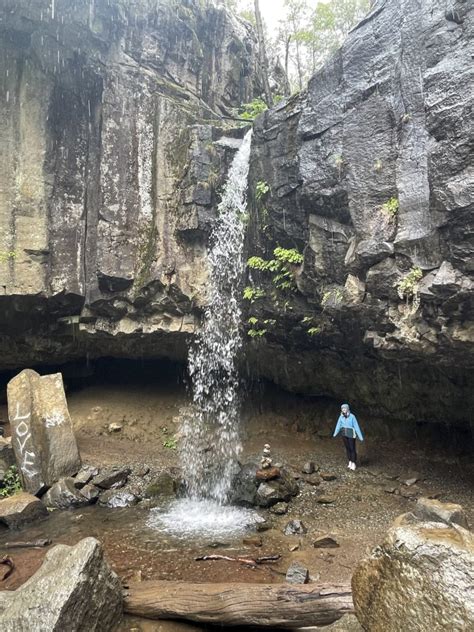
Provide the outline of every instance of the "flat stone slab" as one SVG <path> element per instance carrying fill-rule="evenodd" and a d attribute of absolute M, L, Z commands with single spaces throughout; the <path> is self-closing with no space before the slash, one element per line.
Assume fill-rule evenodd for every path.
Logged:
<path fill-rule="evenodd" d="M 75 487 L 79 489 L 86 485 L 86 484 L 90 482 L 93 477 L 98 475 L 99 471 L 97 467 L 91 466 L 85 466 L 83 465 L 81 469 L 75 477 L 74 480 Z"/>
<path fill-rule="evenodd" d="M 118 467 L 105 470 L 93 478 L 91 482 L 96 486 L 102 489 L 116 489 L 122 487 L 126 482 L 131 472 L 131 469 L 127 467 Z"/>
<path fill-rule="evenodd" d="M 20 492 L 7 498 L 0 500 L 0 522 L 13 529 L 22 527 L 23 525 L 40 519 L 48 515 L 47 509 L 40 500 L 31 494 L 24 492 Z"/>
<path fill-rule="evenodd" d="M 320 474 L 321 478 L 325 481 L 333 481 L 337 479 L 337 476 L 331 473 L 325 472 L 321 472 Z"/>

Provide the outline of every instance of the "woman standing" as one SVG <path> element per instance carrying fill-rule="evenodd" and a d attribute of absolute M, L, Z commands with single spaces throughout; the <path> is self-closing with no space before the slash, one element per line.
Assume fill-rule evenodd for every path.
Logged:
<path fill-rule="evenodd" d="M 363 436 L 358 424 L 356 417 L 350 412 L 349 404 L 343 404 L 341 407 L 341 412 L 333 436 L 335 437 L 341 431 L 349 462 L 347 467 L 352 470 L 356 469 L 357 454 L 356 453 L 356 437 L 361 441 L 363 441 Z"/>

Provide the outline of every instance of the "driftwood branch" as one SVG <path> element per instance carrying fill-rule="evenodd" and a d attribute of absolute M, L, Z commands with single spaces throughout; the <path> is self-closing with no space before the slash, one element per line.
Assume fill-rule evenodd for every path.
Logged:
<path fill-rule="evenodd" d="M 6 549 L 21 548 L 39 548 L 47 546 L 53 542 L 49 539 L 39 539 L 34 541 L 30 541 L 6 542 L 2 547 Z"/>
<path fill-rule="evenodd" d="M 196 583 L 157 581 L 144 581 L 139 583 L 131 584 L 125 594 L 124 612 L 153 619 L 185 619 L 196 622 L 222 625 L 266 627 L 272 629 L 327 625 L 337 620 L 345 614 L 353 612 L 353 604 L 349 585 L 310 585 L 221 583 Z"/>
<path fill-rule="evenodd" d="M 197 561 L 208 561 L 223 560 L 236 562 L 253 567 L 263 564 L 276 562 L 280 559 L 280 555 L 265 556 L 256 558 L 236 557 L 227 556 L 218 554 L 211 554 L 209 555 L 201 556 L 194 559 Z"/>

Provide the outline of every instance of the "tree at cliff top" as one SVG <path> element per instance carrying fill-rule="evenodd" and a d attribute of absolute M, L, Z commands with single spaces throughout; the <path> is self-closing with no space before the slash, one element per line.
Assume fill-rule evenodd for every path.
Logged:
<path fill-rule="evenodd" d="M 222 4 L 245 19 L 249 21 L 256 27 L 259 46 L 261 81 L 266 103 L 271 105 L 270 86 L 274 93 L 287 93 L 287 77 L 293 91 L 303 89 L 308 80 L 325 61 L 342 43 L 348 33 L 369 10 L 373 0 L 328 0 L 324 2 L 317 2 L 310 0 L 284 0 L 284 15 L 275 36 L 271 37 L 265 23 L 266 15 L 268 23 L 269 10 L 275 11 L 274 3 L 263 0 L 222 0 Z"/>
<path fill-rule="evenodd" d="M 280 28 L 275 42 L 276 48 L 282 51 L 285 61 L 286 71 L 292 84 L 292 88 L 301 90 L 309 79 L 333 52 L 340 46 L 350 30 L 368 11 L 371 5 L 371 0 L 330 0 L 326 2 L 319 2 L 315 4 L 306 0 L 285 0 L 286 14 L 284 19 L 280 23 Z"/>

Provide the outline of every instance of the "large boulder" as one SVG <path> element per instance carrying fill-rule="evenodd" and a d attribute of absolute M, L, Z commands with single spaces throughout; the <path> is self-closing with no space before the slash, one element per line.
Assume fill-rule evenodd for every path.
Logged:
<path fill-rule="evenodd" d="M 40 500 L 34 496 L 26 492 L 20 492 L 4 499 L 0 500 L 0 523 L 3 523 L 10 528 L 18 528 L 27 523 L 35 521 L 46 516 L 48 511 Z"/>
<path fill-rule="evenodd" d="M 474 629 L 474 537 L 469 531 L 456 524 L 448 525 L 443 522 L 419 522 L 413 514 L 400 517 L 389 531 L 383 544 L 375 549 L 370 557 L 360 562 L 354 573 L 352 580 L 353 597 L 357 618 L 366 630 L 397 632 L 401 630 L 416 630 L 420 632 L 464 631 Z"/>
<path fill-rule="evenodd" d="M 120 580 L 104 561 L 101 545 L 96 539 L 90 537 L 82 540 L 75 546 L 57 545 L 47 553 L 41 568 L 24 584 L 14 592 L 1 594 L 0 603 L 0 629 L 5 632 L 108 632 L 116 629 L 122 615 L 122 590 Z"/>
<path fill-rule="evenodd" d="M 43 489 L 51 486 L 61 478 L 74 475 L 80 469 L 81 461 L 66 401 L 61 373 L 42 376 L 29 368 L 20 373 L 8 383 L 7 391 L 8 401 L 8 410 L 12 433 L 12 443 L 22 482 L 23 488 L 34 495 Z"/>

